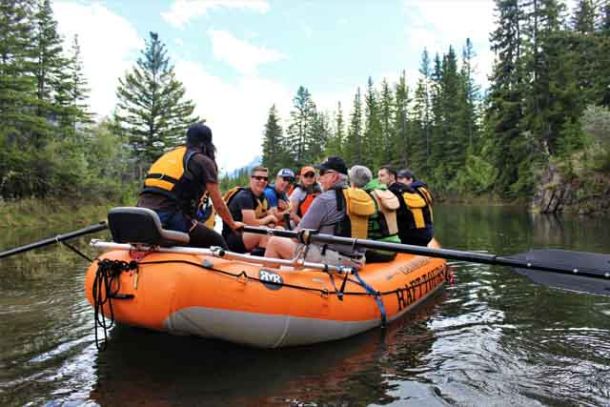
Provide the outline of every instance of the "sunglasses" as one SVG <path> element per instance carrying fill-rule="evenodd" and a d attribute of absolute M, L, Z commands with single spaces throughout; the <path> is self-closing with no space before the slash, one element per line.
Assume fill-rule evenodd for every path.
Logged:
<path fill-rule="evenodd" d="M 320 176 L 324 176 L 326 174 L 332 173 L 336 173 L 336 171 L 332 170 L 327 170 L 321 169 L 319 172 Z"/>
<path fill-rule="evenodd" d="M 268 177 L 266 176 L 257 176 L 254 175 L 250 177 L 254 179 L 257 181 L 263 181 L 267 182 L 268 181 Z"/>
<path fill-rule="evenodd" d="M 315 175 L 316 174 L 312 172 L 308 172 L 304 174 L 303 177 L 308 178 L 313 178 Z"/>
<path fill-rule="evenodd" d="M 285 182 L 289 182 L 290 183 L 294 182 L 294 178 L 290 177 L 282 177 L 282 178 Z"/>

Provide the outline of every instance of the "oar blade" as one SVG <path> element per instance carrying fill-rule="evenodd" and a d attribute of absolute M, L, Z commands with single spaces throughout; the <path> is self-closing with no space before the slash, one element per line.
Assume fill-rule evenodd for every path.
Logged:
<path fill-rule="evenodd" d="M 559 269 L 572 270 L 572 272 L 561 273 L 521 268 L 513 268 L 516 272 L 527 277 L 535 283 L 560 289 L 577 292 L 610 296 L 610 255 L 597 253 L 571 251 L 556 249 L 541 249 L 510 256 L 511 259 L 525 261 L 534 265 L 541 264 Z"/>

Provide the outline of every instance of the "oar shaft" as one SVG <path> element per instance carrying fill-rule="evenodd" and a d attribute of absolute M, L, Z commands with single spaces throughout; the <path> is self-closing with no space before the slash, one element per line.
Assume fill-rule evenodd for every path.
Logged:
<path fill-rule="evenodd" d="M 596 273 L 584 269 L 580 269 L 576 266 L 568 266 L 533 263 L 526 260 L 517 259 L 498 255 L 428 247 L 352 238 L 321 234 L 309 231 L 292 231 L 269 229 L 246 226 L 243 231 L 247 232 L 293 238 L 305 243 L 307 239 L 312 242 L 359 247 L 368 249 L 383 250 L 456 260 L 493 265 L 498 265 L 568 274 L 575 274 L 597 278 L 608 278 Z"/>
<path fill-rule="evenodd" d="M 68 240 L 88 234 L 97 232 L 108 228 L 106 222 L 100 222 L 99 224 L 91 225 L 75 231 L 48 238 L 43 240 L 0 252 L 0 259 L 38 248 L 50 245 L 54 243 Z"/>

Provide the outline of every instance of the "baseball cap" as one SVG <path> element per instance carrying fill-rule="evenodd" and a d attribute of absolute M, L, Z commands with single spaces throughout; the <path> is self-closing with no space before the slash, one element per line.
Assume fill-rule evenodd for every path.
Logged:
<path fill-rule="evenodd" d="M 397 175 L 397 178 L 409 178 L 414 180 L 415 178 L 414 174 L 409 170 L 403 169 L 405 170 L 400 170 Z"/>
<path fill-rule="evenodd" d="M 310 166 L 306 166 L 302 167 L 299 173 L 301 176 L 309 172 L 311 172 L 315 174 L 315 170 L 314 167 Z"/>
<path fill-rule="evenodd" d="M 292 178 L 293 180 L 295 177 L 295 176 L 294 172 L 290 169 L 286 168 L 283 168 L 278 171 L 277 176 L 280 177 Z"/>
<path fill-rule="evenodd" d="M 316 168 L 323 170 L 333 170 L 340 173 L 347 175 L 348 170 L 344 161 L 342 158 L 335 156 L 331 156 L 326 159 L 323 163 L 316 165 Z"/>

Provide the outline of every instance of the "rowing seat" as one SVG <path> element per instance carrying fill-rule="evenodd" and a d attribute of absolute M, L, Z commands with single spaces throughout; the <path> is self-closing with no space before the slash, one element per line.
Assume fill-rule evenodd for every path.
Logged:
<path fill-rule="evenodd" d="M 157 213 L 150 209 L 138 207 L 117 207 L 111 209 L 108 214 L 108 224 L 113 240 L 118 243 L 143 244 L 151 246 L 161 246 L 166 247 L 178 245 L 187 245 L 189 242 L 189 235 L 182 232 L 164 229 Z"/>

